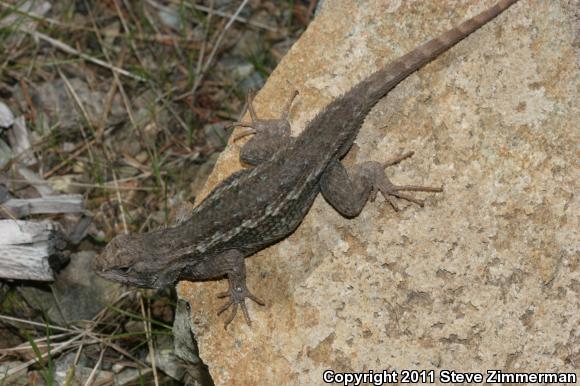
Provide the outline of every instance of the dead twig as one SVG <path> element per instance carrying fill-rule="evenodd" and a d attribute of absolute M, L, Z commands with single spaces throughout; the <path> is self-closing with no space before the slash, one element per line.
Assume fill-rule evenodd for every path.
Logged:
<path fill-rule="evenodd" d="M 210 18 L 212 14 L 224 18 L 232 18 L 232 14 L 213 9 L 213 5 L 209 7 L 198 4 L 185 3 L 185 7 L 191 7 L 197 10 L 208 14 Z M 251 20 L 246 19 L 246 18 L 234 15 L 234 20 L 237 22 L 248 24 L 259 28 L 273 32 L 277 32 L 279 30 L 275 27 L 273 27 L 266 24 Z M 181 6 L 182 3 L 178 0 L 169 0 L 173 3 Z"/>
<path fill-rule="evenodd" d="M 117 73 L 131 78 L 140 81 L 146 81 L 146 79 L 121 68 L 116 67 L 99 59 L 93 57 L 77 50 L 67 44 L 60 41 L 40 32 L 36 31 L 27 31 L 25 30 L 21 32 L 27 33 L 38 39 L 43 40 L 47 42 L 57 48 L 65 52 L 79 57 L 95 64 L 109 69 Z"/>
<path fill-rule="evenodd" d="M 223 38 L 232 25 L 235 20 L 241 12 L 248 2 L 248 0 L 244 0 L 237 9 L 235 13 L 231 16 L 228 22 L 218 36 L 211 52 L 206 62 L 201 71 L 195 78 L 194 84 L 191 91 L 192 95 L 195 96 L 195 92 L 201 83 L 206 74 L 213 62 L 215 56 Z"/>
<path fill-rule="evenodd" d="M 148 307 L 146 313 L 143 297 L 139 295 L 140 305 L 141 311 L 143 318 L 143 323 L 147 341 L 150 356 L 151 360 L 151 367 L 153 374 L 155 386 L 159 386 L 158 374 L 157 373 L 156 366 L 155 351 L 152 337 L 151 328 L 151 320 L 150 307 Z"/>

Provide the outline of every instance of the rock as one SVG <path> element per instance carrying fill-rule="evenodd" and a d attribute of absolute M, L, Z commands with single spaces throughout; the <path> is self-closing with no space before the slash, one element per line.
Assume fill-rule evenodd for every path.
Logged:
<path fill-rule="evenodd" d="M 147 373 L 149 369 L 138 369 L 126 367 L 122 367 L 116 372 L 107 371 L 100 368 L 96 370 L 94 368 L 94 363 L 89 363 L 84 355 L 81 355 L 78 363 L 75 363 L 76 353 L 71 353 L 60 356 L 55 360 L 54 377 L 55 385 L 85 385 L 91 376 L 92 382 L 87 383 L 93 385 L 124 385 L 135 384 L 138 380 L 142 381 L 143 373 Z"/>
<path fill-rule="evenodd" d="M 91 260 L 96 253 L 92 251 L 81 251 L 71 256 L 71 262 L 57 277 L 52 287 L 52 295 L 49 291 L 34 287 L 21 287 L 20 292 L 33 307 L 44 310 L 51 321 L 61 324 L 67 324 L 73 321 L 84 320 L 89 320 L 107 305 L 112 304 L 120 292 L 122 287 L 118 284 L 107 281 L 95 275 L 91 268 Z"/>
<path fill-rule="evenodd" d="M 156 367 L 172 378 L 178 381 L 183 381 L 187 373 L 187 364 L 176 355 L 173 346 L 173 339 L 168 336 L 157 336 L 155 339 L 155 363 Z M 150 352 L 147 358 L 147 363 L 151 365 L 151 354 Z"/>
<path fill-rule="evenodd" d="M 13 121 L 12 130 L 8 134 L 12 149 L 18 159 L 18 162 L 26 166 L 35 165 L 37 162 L 36 158 L 33 152 L 30 138 L 30 134 L 28 130 L 24 116 L 20 116 Z"/>
<path fill-rule="evenodd" d="M 122 290 L 122 286 L 107 281 L 95 275 L 91 268 L 91 261 L 96 254 L 94 251 L 82 251 L 72 255 L 70 263 L 64 271 L 59 274 L 53 288 L 54 295 L 59 299 L 63 316 L 69 321 L 85 319 L 90 319 L 108 305 L 112 304 Z M 68 304 L 65 308 L 62 308 L 64 304 Z"/>
<path fill-rule="evenodd" d="M 204 131 L 208 145 L 213 148 L 221 149 L 226 145 L 229 137 L 231 133 L 231 130 L 224 128 L 223 122 L 216 124 L 208 124 L 204 126 Z"/>
<path fill-rule="evenodd" d="M 86 125 L 86 119 L 79 110 L 78 105 L 63 79 L 55 79 L 55 80 L 39 84 L 35 89 L 31 90 L 31 98 L 38 115 L 37 120 L 37 125 L 44 124 L 48 129 L 57 126 L 62 130 L 77 129 L 78 125 Z M 106 123 L 101 121 L 103 112 L 106 106 L 108 88 L 106 82 L 98 86 L 90 84 L 79 78 L 69 78 L 70 86 L 78 98 L 87 114 L 91 124 L 97 127 L 101 125 L 109 125 L 120 122 L 125 116 L 123 104 L 119 95 L 115 95 L 111 104 L 111 109 Z M 22 91 L 17 87 L 15 92 L 16 98 L 25 106 L 26 99 Z"/>
<path fill-rule="evenodd" d="M 173 327 L 173 333 L 175 337 L 175 341 L 174 343 L 176 355 L 190 363 L 200 363 L 201 361 L 198 355 L 194 337 L 194 330 L 191 325 L 191 321 L 189 317 L 191 313 L 187 301 L 179 300 L 176 307 L 176 315 Z"/>
<path fill-rule="evenodd" d="M 445 185 L 445 193 L 428 195 L 424 209 L 401 201 L 401 212 L 395 212 L 382 197 L 366 205 L 359 217 L 349 220 L 341 217 L 319 196 L 298 230 L 285 240 L 247 259 L 248 287 L 268 302 L 266 307 L 247 304 L 254 323 L 250 329 L 240 314 L 226 331 L 216 312 L 223 302 L 215 296 L 228 287 L 225 280 L 199 283 L 181 282 L 177 294 L 191 305 L 191 327 L 197 338 L 201 358 L 206 363 L 216 385 L 269 384 L 320 384 L 324 370 L 359 371 L 390 369 L 450 369 L 483 372 L 490 368 L 507 371 L 574 372 L 578 360 L 577 327 L 580 323 L 578 289 L 578 188 L 577 67 L 575 6 L 564 0 L 545 2 L 523 1 L 409 78 L 378 103 L 368 116 L 345 163 L 388 159 L 407 150 L 416 150 L 416 156 L 387 171 L 397 184 Z M 278 116 L 294 85 L 301 92 L 289 114 L 294 134 L 298 133 L 323 107 L 385 63 L 495 3 L 496 0 L 406 2 L 338 0 L 326 3 L 319 15 L 286 56 L 256 98 L 256 113 L 265 118 Z M 240 167 L 237 146 L 230 146 L 223 152 L 204 193 Z"/>
<path fill-rule="evenodd" d="M 76 363 L 77 353 L 73 352 L 58 357 L 54 362 L 54 385 L 64 385 L 71 384 L 82 385 L 86 383 L 94 370 L 93 367 L 89 367 L 85 364 L 86 360 L 81 356 L 81 363 Z M 93 376 L 91 384 L 98 384 L 103 385 L 112 383 L 114 377 L 112 373 L 98 369 Z"/>
<path fill-rule="evenodd" d="M 1 138 L 0 141 L 0 170 L 4 168 L 12 158 L 13 154 L 11 149 Z"/>
<path fill-rule="evenodd" d="M 248 61 L 247 57 L 251 56 L 249 52 L 242 56 L 240 52 L 238 57 L 232 51 L 231 55 L 220 61 L 219 66 L 223 67 L 222 70 L 230 73 L 233 79 L 238 81 L 238 86 L 239 90 L 243 91 L 244 95 L 250 90 L 256 90 L 260 88 L 264 85 L 265 81 L 264 77 L 254 64 Z"/>
<path fill-rule="evenodd" d="M 140 369 L 126 368 L 119 373 L 114 375 L 114 382 L 111 384 L 118 385 L 128 385 L 133 384 L 136 382 L 143 382 L 143 376 L 144 371 Z"/>
<path fill-rule="evenodd" d="M 9 373 L 11 370 L 22 367 L 23 362 L 15 361 L 3 361 L 0 365 L 0 384 L 4 385 L 17 386 L 25 386 L 30 385 L 26 376 L 26 368 L 23 369 L 13 374 Z"/>
<path fill-rule="evenodd" d="M 2 204 L 12 198 L 11 197 L 11 196 L 7 186 L 2 183 L 0 183 L 0 204 Z"/>
<path fill-rule="evenodd" d="M 178 10 L 167 7 L 162 7 L 160 6 L 157 13 L 158 13 L 159 18 L 163 24 L 167 27 L 174 29 L 176 31 L 180 31 L 184 28 L 184 24 L 182 19 Z"/>
<path fill-rule="evenodd" d="M 0 128 L 6 128 L 11 127 L 14 122 L 14 116 L 12 112 L 4 102 L 0 101 Z"/>
<path fill-rule="evenodd" d="M 179 300 L 176 307 L 175 319 L 173 327 L 174 343 L 174 352 L 181 363 L 186 372 L 182 377 L 187 385 L 192 384 L 210 385 L 212 382 L 208 370 L 199 357 L 198 350 L 193 334 L 194 330 L 191 325 L 190 320 L 190 310 L 186 301 Z"/>
<path fill-rule="evenodd" d="M 30 32 L 36 30 L 38 21 L 44 17 L 52 7 L 51 3 L 47 1 L 30 0 L 26 0 L 13 4 L 16 10 L 5 10 L 0 17 L 0 29 L 4 29 L 8 28 L 10 32 L 15 29 L 19 30 L 21 32 L 8 34 L 3 39 L 3 43 L 4 47 L 10 47 L 13 45 L 19 46 L 26 36 L 26 32 Z"/>

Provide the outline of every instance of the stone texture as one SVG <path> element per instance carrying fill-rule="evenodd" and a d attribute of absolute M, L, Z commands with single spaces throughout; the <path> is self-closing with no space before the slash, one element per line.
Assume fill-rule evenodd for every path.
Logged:
<path fill-rule="evenodd" d="M 122 285 L 109 282 L 97 276 L 90 267 L 96 252 L 92 251 L 79 251 L 71 256 L 70 262 L 63 271 L 58 274 L 57 278 L 50 289 L 45 286 L 20 286 L 20 292 L 30 306 L 37 310 L 41 310 L 46 315 L 50 321 L 65 325 L 82 320 L 90 320 L 106 306 L 112 304 L 123 291 Z"/>
<path fill-rule="evenodd" d="M 574 1 L 522 0 L 507 12 L 403 82 L 371 111 L 345 163 L 387 159 L 407 150 L 416 150 L 416 156 L 389 170 L 394 182 L 445 186 L 444 194 L 428 195 L 425 209 L 402 202 L 398 214 L 381 198 L 365 207 L 358 219 L 344 220 L 320 196 L 298 230 L 284 241 L 247 259 L 249 288 L 268 302 L 266 308 L 248 304 L 254 323 L 250 329 L 240 314 L 225 332 L 222 319 L 215 314 L 222 302 L 214 296 L 227 287 L 226 281 L 196 283 L 182 282 L 178 287 L 179 297 L 190 302 L 193 328 L 198 340 L 200 353 L 216 384 L 321 384 L 323 370 L 350 371 L 393 369 L 449 369 L 481 372 L 497 368 L 507 371 L 574 371 L 579 361 L 579 254 L 578 145 L 578 53 L 574 43 L 578 32 Z M 364 1 L 337 0 L 325 3 L 320 14 L 280 64 L 256 99 L 257 113 L 265 118 L 277 116 L 294 86 L 301 92 L 291 112 L 291 123 L 295 135 L 324 106 L 385 63 L 495 3 L 496 0 Z M 237 144 L 229 144 L 210 177 L 205 192 L 239 168 Z"/>

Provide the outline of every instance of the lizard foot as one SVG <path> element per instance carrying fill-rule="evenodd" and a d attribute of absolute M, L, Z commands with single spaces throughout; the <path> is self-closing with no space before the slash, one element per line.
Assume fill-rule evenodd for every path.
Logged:
<path fill-rule="evenodd" d="M 292 103 L 298 94 L 297 89 L 293 92 L 290 98 L 284 107 L 280 118 L 276 119 L 259 119 L 255 111 L 253 105 L 254 91 L 250 90 L 247 97 L 247 104 L 250 114 L 251 122 L 234 122 L 226 127 L 230 128 L 237 126 L 244 127 L 245 129 L 233 138 L 233 142 L 237 142 L 240 139 L 250 135 L 262 134 L 276 136 L 286 136 L 290 134 L 290 126 L 288 120 L 289 111 Z"/>
<path fill-rule="evenodd" d="M 412 156 L 415 152 L 408 152 L 384 163 L 372 162 L 365 163 L 363 166 L 363 173 L 367 175 L 373 182 L 373 187 L 370 194 L 370 202 L 374 201 L 379 190 L 395 211 L 400 211 L 393 198 L 394 197 L 412 202 L 422 207 L 424 206 L 424 201 L 400 192 L 408 191 L 439 192 L 443 191 L 443 187 L 432 187 L 412 185 L 394 185 L 385 174 L 384 169 Z"/>
<path fill-rule="evenodd" d="M 224 298 L 229 297 L 229 301 L 219 309 L 217 314 L 220 315 L 229 308 L 233 306 L 231 314 L 224 322 L 224 330 L 231 323 L 237 314 L 238 306 L 239 305 L 244 315 L 247 324 L 251 327 L 251 320 L 245 302 L 245 298 L 249 298 L 259 305 L 263 306 L 265 305 L 264 301 L 252 294 L 245 285 L 243 286 L 230 287 L 226 292 L 218 293 L 217 298 Z"/>

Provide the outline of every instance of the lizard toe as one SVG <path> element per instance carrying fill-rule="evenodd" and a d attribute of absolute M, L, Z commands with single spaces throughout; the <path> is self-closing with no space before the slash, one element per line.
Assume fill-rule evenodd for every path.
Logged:
<path fill-rule="evenodd" d="M 246 323 L 251 327 L 251 319 L 245 301 L 246 297 L 263 307 L 266 303 L 261 299 L 253 294 L 244 286 L 242 287 L 238 286 L 238 287 L 229 288 L 228 291 L 220 293 L 216 296 L 219 298 L 230 298 L 218 311 L 217 314 L 220 315 L 233 305 L 232 311 L 224 323 L 224 328 L 226 328 L 234 319 L 237 313 L 238 305 L 242 310 Z"/>
<path fill-rule="evenodd" d="M 424 201 L 401 192 L 409 191 L 428 192 L 432 193 L 443 191 L 442 187 L 433 187 L 413 185 L 396 185 L 392 183 L 383 170 L 378 168 L 376 164 L 373 164 L 369 170 L 371 171 L 373 183 L 373 191 L 378 190 L 394 209 L 397 212 L 399 209 L 392 198 L 394 197 L 414 203 L 422 207 L 424 206 Z M 413 153 L 407 153 L 389 162 L 391 164 L 399 162 L 403 159 L 410 157 Z"/>
<path fill-rule="evenodd" d="M 233 321 L 237 313 L 238 305 L 237 303 L 233 303 L 233 307 L 232 311 L 230 315 L 224 322 L 224 329 L 227 330 L 228 325 Z"/>

